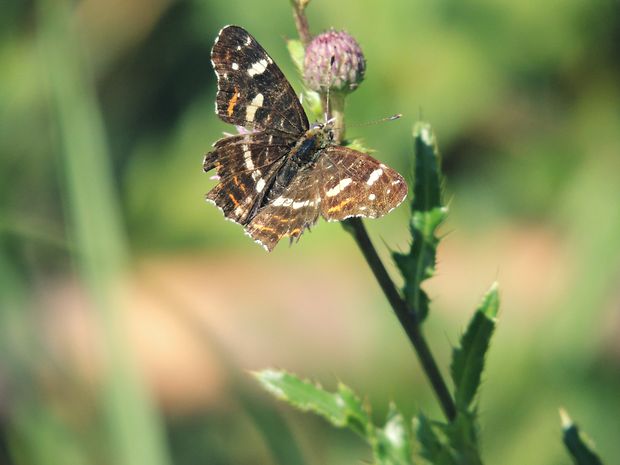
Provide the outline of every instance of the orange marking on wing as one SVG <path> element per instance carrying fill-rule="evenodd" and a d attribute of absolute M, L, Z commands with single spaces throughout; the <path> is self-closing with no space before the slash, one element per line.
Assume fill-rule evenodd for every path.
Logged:
<path fill-rule="evenodd" d="M 276 233 L 276 230 L 273 228 L 266 226 L 258 224 L 254 225 L 255 228 L 263 231 L 268 231 Z"/>
<path fill-rule="evenodd" d="M 343 210 L 341 209 L 349 203 L 350 203 L 352 199 L 348 198 L 350 199 L 346 199 L 339 204 L 328 209 L 328 213 L 330 213 L 336 211 Z"/>
<path fill-rule="evenodd" d="M 236 186 L 239 187 L 243 194 L 247 194 L 246 193 L 247 190 L 245 185 L 241 183 L 240 184 L 237 176 L 234 176 L 233 179 Z"/>
<path fill-rule="evenodd" d="M 232 201 L 233 202 L 235 207 L 239 206 L 239 203 L 232 194 L 228 193 L 229 197 Z"/>
<path fill-rule="evenodd" d="M 294 236 L 295 235 L 300 233 L 301 231 L 301 229 L 300 228 L 296 228 L 294 229 L 289 233 Z"/>
<path fill-rule="evenodd" d="M 230 118 L 231 117 L 233 113 L 235 105 L 236 105 L 240 94 L 239 93 L 235 87 L 235 92 L 229 102 L 227 110 L 227 114 Z"/>

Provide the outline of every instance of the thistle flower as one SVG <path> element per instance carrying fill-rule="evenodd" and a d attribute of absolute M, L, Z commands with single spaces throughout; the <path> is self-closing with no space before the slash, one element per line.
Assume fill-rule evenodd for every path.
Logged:
<path fill-rule="evenodd" d="M 304 61 L 304 79 L 307 86 L 311 89 L 319 92 L 334 91 L 347 93 L 356 89 L 363 80 L 366 66 L 364 55 L 357 41 L 350 35 L 343 31 L 336 31 L 332 29 L 315 37 L 307 46 Z"/>

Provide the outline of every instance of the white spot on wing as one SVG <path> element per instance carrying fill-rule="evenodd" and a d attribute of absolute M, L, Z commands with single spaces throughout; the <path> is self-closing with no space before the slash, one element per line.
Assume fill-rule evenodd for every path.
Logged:
<path fill-rule="evenodd" d="M 239 69 L 239 65 L 236 63 L 232 63 L 231 67 L 232 67 L 233 70 L 237 70 Z"/>
<path fill-rule="evenodd" d="M 248 46 L 250 45 L 252 40 L 250 36 L 249 35 L 246 39 L 245 45 Z"/>
<path fill-rule="evenodd" d="M 264 189 L 265 185 L 265 182 L 263 178 L 262 178 L 260 179 L 259 179 L 256 185 L 256 191 L 260 193 Z"/>
<path fill-rule="evenodd" d="M 352 179 L 350 178 L 346 178 L 341 180 L 338 184 L 330 189 L 326 192 L 326 196 L 331 197 L 332 197 L 338 194 L 345 188 L 352 183 Z"/>
<path fill-rule="evenodd" d="M 251 152 L 247 144 L 245 144 L 241 147 L 244 151 L 244 155 L 245 165 L 247 169 L 252 170 L 254 169 L 254 165 L 251 156 Z"/>
<path fill-rule="evenodd" d="M 265 59 L 261 59 L 250 67 L 247 72 L 250 77 L 264 73 L 269 62 Z"/>
<path fill-rule="evenodd" d="M 255 114 L 258 108 L 262 106 L 264 99 L 263 93 L 258 93 L 251 102 L 246 109 L 246 121 L 250 122 L 254 121 Z"/>
<path fill-rule="evenodd" d="M 376 195 L 373 193 L 374 194 L 370 194 L 368 197 L 368 199 L 372 201 L 376 199 Z"/>
<path fill-rule="evenodd" d="M 379 178 L 383 173 L 383 169 L 382 168 L 378 168 L 371 173 L 367 181 L 367 186 L 372 186 Z"/>

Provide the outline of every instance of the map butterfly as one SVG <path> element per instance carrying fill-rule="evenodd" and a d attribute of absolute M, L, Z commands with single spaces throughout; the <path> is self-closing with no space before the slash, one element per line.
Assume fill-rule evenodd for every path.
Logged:
<path fill-rule="evenodd" d="M 304 231 L 314 225 L 320 216 L 329 221 L 339 221 L 355 216 L 374 218 L 387 214 L 403 201 L 407 193 L 407 185 L 399 173 L 364 153 L 333 143 L 333 122 L 310 124 L 299 100 L 283 73 L 257 41 L 243 27 L 226 26 L 219 33 L 212 50 L 211 56 L 217 79 L 216 113 L 223 121 L 245 128 L 243 133 L 218 140 L 211 151 L 205 155 L 203 167 L 205 172 L 215 169 L 219 183 L 207 194 L 206 199 L 217 206 L 227 218 L 243 226 L 247 234 L 270 252 L 283 237 L 299 238 Z"/>

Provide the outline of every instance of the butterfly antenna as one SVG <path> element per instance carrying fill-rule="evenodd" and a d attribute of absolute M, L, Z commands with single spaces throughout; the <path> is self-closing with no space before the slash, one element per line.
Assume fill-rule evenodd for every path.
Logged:
<path fill-rule="evenodd" d="M 371 121 L 363 123 L 352 125 L 349 127 L 362 127 L 380 123 L 389 121 L 393 121 L 399 119 L 403 116 L 403 115 L 399 113 L 394 115 Z"/>

